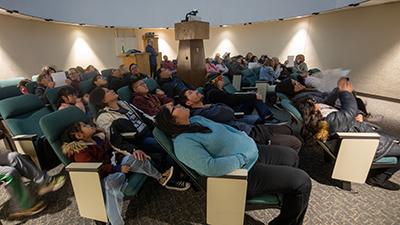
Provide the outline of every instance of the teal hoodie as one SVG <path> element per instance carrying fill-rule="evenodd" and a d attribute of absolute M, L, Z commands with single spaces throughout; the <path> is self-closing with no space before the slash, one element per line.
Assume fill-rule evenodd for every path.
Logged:
<path fill-rule="evenodd" d="M 201 116 L 194 116 L 190 118 L 191 123 L 197 123 L 207 127 L 213 132 L 209 133 L 184 133 L 177 136 L 173 141 L 176 157 L 187 166 L 195 170 L 200 174 L 207 176 L 221 176 L 240 168 L 251 169 L 257 160 L 258 156 L 258 150 L 254 140 L 249 137 L 245 132 L 236 129 L 228 125 L 214 122 Z"/>

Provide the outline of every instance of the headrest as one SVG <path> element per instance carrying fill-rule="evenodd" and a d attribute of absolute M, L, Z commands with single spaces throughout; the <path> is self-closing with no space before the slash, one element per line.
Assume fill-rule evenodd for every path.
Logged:
<path fill-rule="evenodd" d="M 0 101 L 0 112 L 4 120 L 5 119 L 6 119 L 18 116 L 18 115 L 22 115 L 31 112 L 33 112 L 46 106 L 44 104 L 37 96 L 33 95 L 20 95 L 22 96 L 18 96 L 5 99 Z"/>

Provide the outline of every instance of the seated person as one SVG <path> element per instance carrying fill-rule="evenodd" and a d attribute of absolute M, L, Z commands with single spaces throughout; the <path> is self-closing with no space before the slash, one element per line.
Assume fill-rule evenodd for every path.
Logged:
<path fill-rule="evenodd" d="M 5 183 L 5 186 L 11 198 L 10 203 L 11 212 L 9 215 L 10 220 L 26 216 L 32 216 L 42 211 L 46 208 L 46 204 L 42 201 L 38 199 L 37 195 L 41 196 L 47 193 L 59 190 L 65 183 L 65 176 L 56 176 L 52 177 L 36 168 L 25 156 L 15 152 L 5 152 L 2 148 L 0 155 L 0 181 Z M 34 183 L 36 187 L 36 194 L 32 193 L 24 184 L 21 178 L 25 177 Z"/>
<path fill-rule="evenodd" d="M 23 95 L 27 95 L 30 94 L 28 88 L 26 86 L 27 84 L 32 82 L 32 81 L 28 79 L 24 79 L 22 80 L 18 83 L 17 87 Z"/>
<path fill-rule="evenodd" d="M 54 81 L 51 75 L 52 73 L 56 73 L 56 71 L 55 66 L 51 65 L 46 65 L 41 68 L 41 74 L 43 73 L 46 79 L 52 82 L 54 82 Z"/>
<path fill-rule="evenodd" d="M 274 84 L 277 79 L 278 79 L 279 75 L 279 74 L 276 73 L 273 68 L 272 60 L 268 58 L 266 58 L 263 65 L 261 66 L 259 74 L 259 80 L 264 80 L 268 82 L 270 84 Z"/>
<path fill-rule="evenodd" d="M 184 82 L 178 77 L 172 74 L 173 73 L 169 70 L 164 68 L 160 68 L 157 72 L 155 76 L 159 78 L 158 83 L 162 89 L 168 97 L 173 98 L 178 95 L 182 90 L 190 88 L 193 88 L 193 86 Z"/>
<path fill-rule="evenodd" d="M 109 85 L 109 88 L 115 91 L 125 86 L 129 85 L 130 80 L 130 76 L 129 76 L 122 74 L 120 70 L 118 69 L 112 69 Z"/>
<path fill-rule="evenodd" d="M 161 66 L 161 67 L 169 70 L 172 72 L 176 72 L 177 67 L 176 66 L 173 62 L 169 60 L 167 55 L 165 55 L 163 56 L 163 60 Z"/>
<path fill-rule="evenodd" d="M 129 67 L 129 68 L 131 75 L 132 80 L 133 78 L 137 78 L 142 79 L 148 78 L 150 77 L 145 74 L 141 73 L 140 73 L 136 64 L 134 63 L 132 63 Z"/>
<path fill-rule="evenodd" d="M 251 198 L 263 194 L 278 194 L 283 196 L 282 206 L 280 214 L 268 224 L 289 224 L 298 225 L 302 224 L 307 208 L 311 189 L 311 181 L 307 173 L 297 168 L 298 160 L 297 154 L 293 151 L 281 151 L 267 150 L 265 145 L 258 145 L 244 133 L 228 125 L 217 123 L 200 116 L 196 116 L 189 118 L 190 113 L 188 109 L 180 106 L 167 105 L 162 107 L 161 111 L 156 117 L 156 126 L 166 134 L 172 140 L 176 157 L 187 166 L 204 176 L 221 176 L 241 168 L 248 170 L 247 189 L 247 198 Z"/>
<path fill-rule="evenodd" d="M 258 114 L 259 118 L 257 122 L 263 123 L 264 122 L 277 122 L 273 117 L 272 112 L 268 108 L 265 103 L 262 102 L 262 98 L 259 93 L 239 94 L 238 95 L 232 94 L 227 93 L 223 90 L 224 84 L 223 76 L 218 74 L 214 74 L 207 77 L 209 80 L 204 88 L 205 98 L 205 103 L 223 103 L 234 109 L 237 112 L 243 112 L 247 115 L 253 114 L 252 113 L 255 108 Z"/>
<path fill-rule="evenodd" d="M 46 75 L 48 74 L 42 73 L 38 76 L 37 81 L 38 84 L 35 90 L 35 95 L 39 97 L 42 101 L 44 104 L 48 103 L 48 100 L 45 94 L 47 90 L 55 87 L 55 82 L 54 82 L 47 78 L 45 77 L 49 77 Z"/>
<path fill-rule="evenodd" d="M 294 63 L 294 66 L 292 68 L 292 73 L 302 74 L 303 73 L 308 72 L 308 68 L 306 63 L 305 62 L 305 56 L 302 54 L 298 54 L 300 55 L 296 55 Z"/>
<path fill-rule="evenodd" d="M 67 79 L 68 78 L 65 82 L 67 85 L 71 85 L 77 92 L 79 96 L 80 91 L 80 87 L 79 86 L 81 79 L 80 80 L 80 75 L 76 69 L 75 68 L 70 68 L 68 71 Z"/>
<path fill-rule="evenodd" d="M 370 124 L 356 119 L 357 111 L 358 113 L 357 104 L 354 95 L 352 94 L 353 88 L 351 82 L 346 79 L 341 79 L 338 83 L 339 96 L 341 104 L 341 108 L 337 110 L 322 111 L 320 105 L 308 100 L 298 104 L 298 110 L 302 113 L 304 120 L 304 125 L 305 131 L 309 132 L 315 139 L 325 141 L 337 132 L 377 132 Z M 377 160 L 383 157 L 390 156 L 400 157 L 400 143 L 390 136 L 378 131 L 380 138 L 378 148 L 377 148 L 374 160 Z M 366 183 L 386 189 L 391 190 L 400 190 L 400 185 L 389 181 L 390 177 L 397 171 L 400 169 L 400 161 L 398 166 L 387 169 L 381 173 L 367 179 Z"/>
<path fill-rule="evenodd" d="M 93 77 L 92 81 L 92 85 L 94 88 L 97 87 L 108 87 L 108 81 L 101 75 L 99 74 L 94 77 Z"/>
<path fill-rule="evenodd" d="M 95 110 L 94 115 L 94 121 L 97 127 L 104 130 L 108 140 L 110 140 L 111 144 L 117 148 L 125 150 L 131 153 L 135 151 L 135 149 L 141 149 L 147 154 L 151 156 L 152 160 L 160 167 L 159 170 L 164 170 L 173 165 L 172 161 L 167 154 L 154 138 L 152 132 L 154 118 L 144 113 L 133 105 L 127 102 L 118 100 L 118 95 L 113 90 L 97 87 L 90 94 L 90 102 L 93 106 Z M 190 183 L 180 181 L 176 181 L 173 188 L 177 190 L 186 190 Z M 121 122 L 121 119 L 130 121 L 128 122 Z M 133 135 L 124 135 L 127 133 L 131 133 Z"/>
<path fill-rule="evenodd" d="M 130 73 L 130 71 L 128 67 L 124 64 L 121 64 L 119 67 L 120 70 L 122 74 L 125 74 L 123 75 Z"/>
<path fill-rule="evenodd" d="M 85 113 L 86 113 L 85 105 L 84 104 L 81 100 L 81 99 L 77 97 L 75 89 L 71 86 L 64 86 L 58 90 L 58 101 L 57 106 L 58 104 L 58 110 L 60 110 L 64 109 L 68 107 L 75 106 L 77 107 Z"/>
<path fill-rule="evenodd" d="M 258 68 L 262 66 L 258 63 L 258 57 L 254 55 L 250 58 L 250 59 L 247 64 L 247 66 L 249 69 Z"/>
<path fill-rule="evenodd" d="M 96 68 L 92 65 L 88 65 L 86 69 L 85 68 L 85 73 L 97 72 L 95 73 L 100 74 L 97 68 Z"/>
<path fill-rule="evenodd" d="M 205 63 L 206 63 L 205 65 L 207 74 L 215 74 L 220 72 L 218 67 L 213 63 L 211 58 L 206 58 Z"/>
<path fill-rule="evenodd" d="M 112 164 L 112 148 L 106 140 L 104 133 L 100 132 L 93 127 L 82 122 L 77 122 L 66 129 L 62 137 L 62 147 L 63 151 L 72 161 L 79 162 L 103 162 L 99 169 L 99 175 L 103 181 L 106 203 L 106 207 L 108 218 L 111 224 L 124 224 L 123 218 L 121 214 L 123 204 L 123 189 L 126 184 L 126 179 L 128 172 L 134 172 L 144 174 L 157 180 L 164 187 L 172 177 L 173 167 L 170 168 L 162 174 L 151 164 L 150 157 L 140 150 L 136 150 L 131 154 L 129 153 L 123 154 L 119 152 L 115 154 L 116 164 Z"/>
<path fill-rule="evenodd" d="M 278 145 L 288 147 L 298 152 L 299 152 L 302 146 L 302 142 L 296 137 L 292 135 L 292 131 L 288 126 L 270 125 L 251 125 L 236 119 L 234 113 L 233 109 L 222 103 L 203 105 L 203 95 L 195 90 L 188 90 L 183 91 L 180 95 L 179 100 L 180 104 L 190 109 L 191 116 L 199 115 L 216 122 L 227 124 L 232 126 L 239 130 L 246 132 L 247 135 L 254 139 L 255 142 L 259 144 L 270 145 Z"/>
<path fill-rule="evenodd" d="M 225 65 L 224 60 L 220 57 L 217 58 L 216 56 L 216 66 L 219 70 L 222 75 L 228 75 L 229 71 L 228 67 Z"/>
<path fill-rule="evenodd" d="M 130 88 L 133 93 L 133 97 L 131 103 L 137 107 L 145 113 L 151 116 L 155 116 L 159 111 L 161 106 L 168 103 L 173 102 L 173 99 L 170 98 L 166 96 L 164 92 L 158 89 L 157 88 L 156 94 L 150 94 L 146 84 L 143 79 L 137 78 L 132 80 L 129 86 Z"/>
<path fill-rule="evenodd" d="M 272 62 L 272 66 L 274 70 L 276 75 L 277 75 L 279 80 L 283 80 L 290 77 L 290 73 L 288 69 L 284 64 L 280 63 L 279 59 L 277 57 L 273 57 L 271 58 Z"/>

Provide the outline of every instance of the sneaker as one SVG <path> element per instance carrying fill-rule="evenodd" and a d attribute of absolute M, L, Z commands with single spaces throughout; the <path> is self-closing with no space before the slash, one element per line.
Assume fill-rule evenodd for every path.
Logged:
<path fill-rule="evenodd" d="M 31 216 L 36 214 L 39 213 L 44 210 L 47 206 L 43 201 L 40 201 L 30 208 L 21 210 L 17 212 L 12 213 L 9 215 L 9 219 L 16 219 L 22 217 Z"/>
<path fill-rule="evenodd" d="M 366 121 L 374 123 L 375 122 L 381 122 L 383 120 L 384 116 L 379 114 L 375 114 L 375 115 L 368 114 L 365 118 Z"/>
<path fill-rule="evenodd" d="M 383 180 L 383 181 L 374 177 L 373 177 L 366 179 L 366 183 L 372 186 L 380 187 L 384 189 L 391 190 L 395 191 L 400 190 L 400 185 L 390 181 L 387 179 Z"/>
<path fill-rule="evenodd" d="M 43 195 L 49 192 L 53 192 L 58 190 L 64 185 L 65 181 L 65 176 L 59 176 L 55 177 L 51 177 L 49 181 L 46 183 L 40 186 L 38 190 L 38 195 Z"/>
<path fill-rule="evenodd" d="M 188 182 L 182 181 L 176 181 L 172 179 L 164 186 L 168 189 L 171 190 L 181 191 L 185 191 L 188 190 L 191 186 L 192 185 Z"/>
<path fill-rule="evenodd" d="M 271 117 L 265 120 L 264 121 L 264 125 L 287 125 L 288 123 L 288 121 L 281 121 L 273 117 L 271 119 Z"/>
<path fill-rule="evenodd" d="M 165 186 L 171 178 L 173 174 L 173 166 L 170 167 L 170 168 L 163 173 L 161 178 L 159 179 L 159 183 L 163 186 Z"/>

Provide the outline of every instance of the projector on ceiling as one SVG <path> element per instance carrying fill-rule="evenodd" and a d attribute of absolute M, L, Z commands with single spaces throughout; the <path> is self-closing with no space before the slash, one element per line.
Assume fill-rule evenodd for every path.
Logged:
<path fill-rule="evenodd" d="M 201 17 L 198 16 L 188 15 L 188 21 L 201 21 Z"/>

